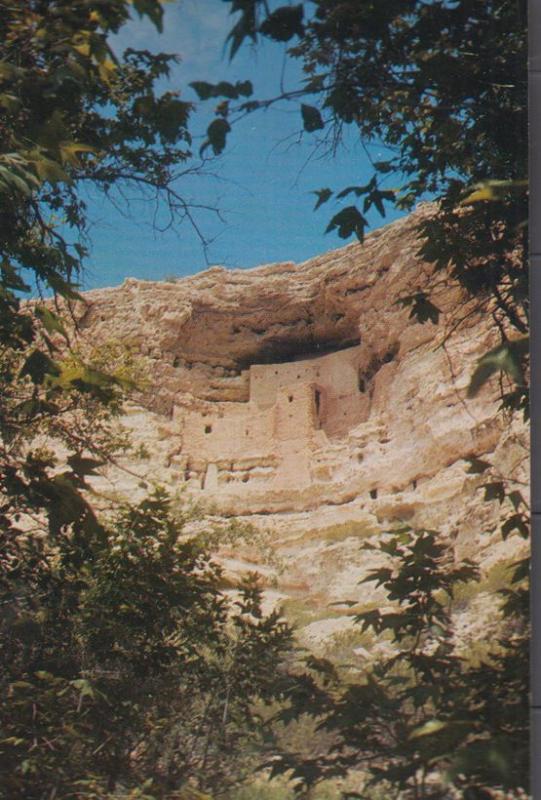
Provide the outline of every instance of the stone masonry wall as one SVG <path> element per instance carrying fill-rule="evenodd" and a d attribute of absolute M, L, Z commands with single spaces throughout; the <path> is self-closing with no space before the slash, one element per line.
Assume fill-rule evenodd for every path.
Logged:
<path fill-rule="evenodd" d="M 277 364 L 253 365 L 249 370 L 249 402 L 204 402 L 183 398 L 175 405 L 173 420 L 181 439 L 180 451 L 184 460 L 187 479 L 196 481 L 201 488 L 218 489 L 232 483 L 249 484 L 255 478 L 258 484 L 267 483 L 277 488 L 290 485 L 293 474 L 297 485 L 306 485 L 312 482 L 311 462 L 313 453 L 330 437 L 340 437 L 365 418 L 369 405 L 365 387 L 359 384 L 360 345 L 333 353 Z"/>

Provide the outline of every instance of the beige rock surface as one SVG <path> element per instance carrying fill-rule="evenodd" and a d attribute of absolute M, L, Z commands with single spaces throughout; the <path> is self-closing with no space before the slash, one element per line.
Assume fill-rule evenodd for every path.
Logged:
<path fill-rule="evenodd" d="M 298 265 L 288 262 L 247 270 L 215 268 L 175 282 L 152 283 L 130 279 L 119 287 L 87 293 L 78 313 L 83 337 L 102 342 L 119 339 L 133 346 L 143 358 L 149 387 L 128 410 L 124 421 L 137 441 L 146 445 L 150 458 L 130 466 L 143 477 L 189 493 L 221 517 L 239 516 L 265 532 L 282 566 L 264 567 L 265 579 L 277 598 L 303 628 L 307 643 L 345 635 L 349 622 L 336 607 L 331 614 L 328 604 L 346 598 L 369 604 L 381 601 L 382 595 L 357 585 L 372 563 L 358 547 L 361 539 L 400 522 L 437 529 L 453 543 L 457 557 L 479 555 L 491 563 L 518 553 L 522 546 L 516 538 L 503 543 L 498 534 L 501 512 L 498 503 L 484 503 L 479 488 L 485 478 L 468 474 L 465 458 L 473 455 L 491 461 L 510 482 L 522 487 L 526 479 L 527 433 L 520 420 L 506 421 L 498 412 L 497 385 L 487 385 L 475 400 L 466 400 L 466 389 L 477 359 L 494 343 L 488 321 L 469 310 L 457 288 L 443 280 L 432 299 L 442 311 L 440 325 L 416 323 L 397 300 L 424 287 L 430 268 L 418 257 L 417 222 L 432 209 L 428 206 L 369 235 L 364 245 L 351 244 Z M 137 478 L 119 472 L 102 477 L 100 485 L 133 494 L 142 491 Z M 245 546 L 242 553 L 227 552 L 223 555 L 238 562 L 232 570 L 240 573 L 261 563 L 261 553 Z"/>

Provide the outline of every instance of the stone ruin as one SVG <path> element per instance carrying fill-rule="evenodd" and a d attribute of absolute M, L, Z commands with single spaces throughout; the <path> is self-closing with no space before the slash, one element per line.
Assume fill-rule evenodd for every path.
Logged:
<path fill-rule="evenodd" d="M 243 372 L 248 391 L 245 402 L 203 402 L 199 399 L 185 398 L 174 404 L 173 427 L 178 430 L 181 442 L 176 462 L 184 468 L 186 479 L 191 487 L 213 492 L 232 491 L 246 493 L 255 488 L 299 489 L 315 483 L 332 480 L 332 471 L 325 458 L 330 442 L 341 439 L 354 427 L 368 418 L 370 401 L 360 362 L 361 344 L 322 355 L 298 356 L 291 362 L 253 365 Z"/>

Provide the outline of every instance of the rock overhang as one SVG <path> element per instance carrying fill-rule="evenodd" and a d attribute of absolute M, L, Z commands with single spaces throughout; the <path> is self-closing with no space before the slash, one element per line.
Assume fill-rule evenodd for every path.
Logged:
<path fill-rule="evenodd" d="M 408 311 L 393 305 L 407 288 L 417 284 L 423 279 L 423 263 L 410 247 L 420 218 L 429 213 L 426 209 L 368 235 L 364 244 L 352 244 L 297 265 L 290 262 L 244 270 L 214 267 L 196 275 L 170 282 L 154 282 L 129 279 L 118 288 L 88 292 L 80 316 L 81 331 L 89 330 L 99 338 L 114 336 L 117 330 L 153 361 L 160 384 L 170 384 L 162 378 L 174 368 L 178 385 L 190 384 L 195 396 L 215 398 L 216 390 L 210 392 L 194 379 L 194 373 L 203 372 L 219 380 L 235 378 L 252 365 L 280 363 L 343 349 L 364 342 L 367 362 L 388 350 L 390 334 L 398 341 L 397 331 L 406 325 Z M 378 315 L 383 308 L 395 318 L 388 332 L 382 330 Z"/>

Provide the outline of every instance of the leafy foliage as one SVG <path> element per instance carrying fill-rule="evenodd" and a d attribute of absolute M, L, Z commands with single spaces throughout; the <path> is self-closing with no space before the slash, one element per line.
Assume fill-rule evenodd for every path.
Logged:
<path fill-rule="evenodd" d="M 92 353 L 79 349 L 71 302 L 82 301 L 75 281 L 86 254 L 87 219 L 82 187 L 89 184 L 115 201 L 129 184 L 151 199 L 165 198 L 172 221 L 192 220 L 190 207 L 172 185 L 191 156 L 188 124 L 191 106 L 175 92 L 157 90 L 176 57 L 132 49 L 119 56 L 110 43 L 134 11 L 162 29 L 163 8 L 160 0 L 67 0 L 9 3 L 0 1 L 0 388 L 0 600 L 3 610 L 0 632 L 2 731 L 0 742 L 1 798 L 44 798 L 176 797 L 193 800 L 220 793 L 241 779 L 262 736 L 254 706 L 277 700 L 280 692 L 279 663 L 290 642 L 290 631 L 277 614 L 263 615 L 260 590 L 250 578 L 229 601 L 222 592 L 222 575 L 203 540 L 187 535 L 188 513 L 177 516 L 167 495 L 157 491 L 137 505 L 98 512 L 92 479 L 104 464 L 114 460 L 130 446 L 117 420 L 126 393 L 138 384 L 137 366 L 131 354 L 115 347 Z M 21 296 L 35 288 L 55 293 L 55 301 L 22 303 Z M 216 153 L 225 142 L 225 131 L 214 126 L 212 145 Z M 231 90 L 235 97 L 251 93 L 246 82 Z"/>
<path fill-rule="evenodd" d="M 38 1 L 21 4 L 0 3 L 0 100 L 4 113 L 0 134 L 0 364 L 2 384 L 0 474 L 4 521 L 10 531 L 16 514 L 47 515 L 51 532 L 74 524 L 74 535 L 98 535 L 101 531 L 83 491 L 93 460 L 111 457 L 118 443 L 106 420 L 119 409 L 121 394 L 130 384 L 119 374 L 110 373 L 75 355 L 65 356 L 71 345 L 64 322 L 51 304 L 21 304 L 20 294 L 31 290 L 30 282 L 63 298 L 65 305 L 80 298 L 74 280 L 86 253 L 86 209 L 80 188 L 89 182 L 109 196 L 128 183 L 166 196 L 172 215 L 187 214 L 187 207 L 171 187 L 176 168 L 189 158 L 188 119 L 191 107 L 172 92 L 157 93 L 156 84 L 167 75 L 175 57 L 130 49 L 118 57 L 109 40 L 129 20 L 131 7 L 160 27 L 163 9 L 157 0 L 88 3 L 84 0 L 51 4 Z M 60 473 L 54 456 L 33 444 L 42 435 L 67 449 L 67 467 Z"/>
<path fill-rule="evenodd" d="M 382 538 L 376 546 L 367 542 L 363 547 L 380 551 L 387 564 L 371 571 L 364 580 L 384 587 L 390 606 L 357 614 L 355 622 L 393 645 L 393 655 L 377 658 L 354 684 L 329 675 L 325 665 L 309 664 L 320 680 L 327 675 L 326 688 L 303 696 L 301 702 L 292 694 L 292 706 L 314 716 L 320 729 L 336 736 L 332 751 L 306 762 L 293 753 L 275 761 L 273 768 L 276 773 L 291 770 L 301 786 L 314 785 L 326 778 L 345 775 L 351 770 L 360 770 L 367 775 L 362 794 L 348 793 L 348 797 L 369 797 L 370 787 L 380 787 L 388 797 L 398 793 L 405 798 L 448 798 L 459 795 L 475 798 L 489 797 L 492 790 L 526 789 L 528 770 L 528 658 L 527 593 L 524 586 L 525 571 L 516 571 L 512 588 L 502 591 L 506 604 L 511 596 L 515 602 L 507 608 L 504 626 L 489 655 L 478 665 L 469 662 L 454 634 L 453 598 L 458 586 L 478 578 L 478 568 L 471 562 L 455 563 L 437 532 L 404 528 Z"/>
<path fill-rule="evenodd" d="M 414 319 L 423 324 L 428 321 L 438 325 L 440 314 L 440 310 L 427 296 L 425 292 L 419 291 L 412 295 L 404 297 L 399 300 L 400 305 L 410 308 L 410 318 Z"/>
<path fill-rule="evenodd" d="M 3 731 L 0 743 L 0 768 L 4 777 L 1 797 L 41 798 L 45 794 L 60 797 L 107 797 L 144 788 L 146 797 L 163 798 L 191 783 L 202 791 L 222 792 L 229 783 L 238 783 L 257 743 L 258 731 L 252 709 L 255 700 L 269 703 L 280 695 L 275 671 L 290 643 L 291 632 L 276 614 L 262 615 L 261 593 L 252 579 L 244 583 L 235 601 L 227 601 L 220 589 L 221 571 L 197 539 L 183 534 L 190 515 L 176 520 L 168 496 L 158 491 L 136 506 L 119 509 L 94 540 L 80 540 L 63 524 L 51 540 L 39 540 L 22 532 L 11 538 L 9 551 L 3 559 L 3 602 L 10 602 L 10 612 L 3 620 L 0 647 L 5 670 L 2 677 Z M 20 592 L 14 604 L 8 595 L 17 582 Z"/>
<path fill-rule="evenodd" d="M 160 27 L 163 11 L 159 0 L 109 2 L 59 1 L 54 6 L 35 0 L 25 4 L 0 3 L 0 102 L 4 115 L 0 136 L 0 219 L 2 224 L 1 293 L 3 334 L 13 345 L 26 346 L 33 337 L 30 314 L 21 310 L 17 297 L 27 289 L 20 270 L 30 270 L 36 283 L 71 299 L 79 297 L 72 282 L 86 253 L 86 209 L 80 188 L 89 183 L 111 197 L 128 185 L 150 196 L 165 198 L 172 218 L 190 218 L 190 209 L 172 185 L 180 167 L 190 158 L 190 136 L 187 126 L 192 105 L 174 92 L 157 93 L 157 84 L 168 75 L 175 56 L 128 49 L 121 57 L 113 50 L 109 39 L 129 20 L 131 7 Z"/>

